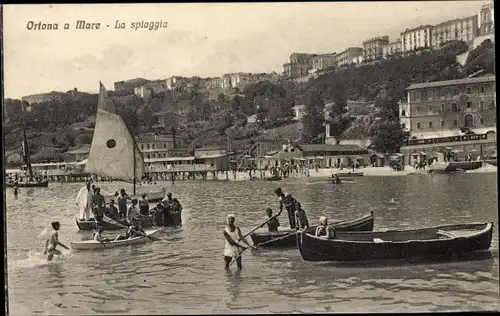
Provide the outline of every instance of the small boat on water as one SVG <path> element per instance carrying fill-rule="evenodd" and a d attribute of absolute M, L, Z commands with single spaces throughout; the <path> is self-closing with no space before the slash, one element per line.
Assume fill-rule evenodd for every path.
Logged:
<path fill-rule="evenodd" d="M 461 161 L 459 162 L 436 162 L 432 163 L 429 167 L 429 173 L 448 173 L 463 172 L 469 170 L 479 169 L 482 165 L 482 161 Z"/>
<path fill-rule="evenodd" d="M 273 175 L 275 176 L 267 177 L 266 180 L 269 181 L 278 181 L 282 180 L 282 177 L 277 175 Z"/>
<path fill-rule="evenodd" d="M 138 237 L 131 238 L 123 240 L 113 241 L 109 241 L 101 242 L 93 240 L 88 240 L 76 242 L 71 242 L 70 244 L 72 249 L 77 250 L 92 250 L 101 249 L 114 248 L 141 244 L 145 243 L 150 240 L 148 237 L 153 237 L 158 234 L 159 230 L 147 230 L 146 233 L 147 237 L 142 236 Z"/>
<path fill-rule="evenodd" d="M 267 232 L 257 232 L 250 234 L 250 236 L 254 244 L 263 247 L 293 248 L 296 244 L 296 236 L 297 230 L 293 229 L 287 229 L 276 233 L 265 231 Z M 371 213 L 353 220 L 342 221 L 331 223 L 337 231 L 373 231 L 374 221 L 373 211 L 369 212 Z M 305 230 L 308 232 L 314 233 L 317 226 L 313 226 Z"/>
<path fill-rule="evenodd" d="M 315 236 L 307 231 L 297 233 L 297 246 L 303 259 L 307 261 L 359 261 L 374 260 L 427 258 L 439 256 L 448 256 L 490 249 L 491 245 L 493 222 L 475 223 L 437 226 L 419 229 L 370 232 L 338 232 L 335 239 L 326 239 Z"/>
<path fill-rule="evenodd" d="M 96 223 L 102 226 L 104 230 L 114 230 L 123 229 L 123 226 L 129 226 L 125 219 L 119 219 L 115 221 L 117 223 L 114 223 L 105 219 L 101 221 L 97 221 L 93 218 L 86 220 L 82 220 L 75 217 L 76 224 L 79 230 L 86 231 L 91 231 L 96 229 Z M 153 220 L 151 216 L 141 216 L 139 219 L 140 223 L 143 228 L 149 228 L 153 226 Z"/>
<path fill-rule="evenodd" d="M 7 187 L 16 187 L 20 188 L 22 187 L 26 188 L 43 187 L 48 187 L 49 181 L 46 177 L 45 179 L 35 177 L 32 170 L 31 159 L 31 155 L 25 127 L 24 116 L 21 116 L 22 141 L 22 156 L 26 166 L 27 176 L 23 177 L 25 181 L 7 181 L 6 184 Z M 24 106 L 22 105 L 22 111 L 24 114 Z"/>
<path fill-rule="evenodd" d="M 48 187 L 49 183 L 49 181 L 47 180 L 42 180 L 44 181 L 34 182 L 16 182 L 18 183 L 12 182 L 7 182 L 6 185 L 8 187 L 16 187 L 20 188 L 24 187 L 24 188 L 43 187 Z"/>
<path fill-rule="evenodd" d="M 335 181 L 335 179 L 333 179 L 329 181 L 334 185 L 347 184 L 354 183 L 356 182 L 352 179 L 339 179 L 339 182 Z"/>
<path fill-rule="evenodd" d="M 334 174 L 338 174 L 339 177 L 349 177 L 360 176 L 364 176 L 364 172 L 360 171 L 339 171 Z"/>

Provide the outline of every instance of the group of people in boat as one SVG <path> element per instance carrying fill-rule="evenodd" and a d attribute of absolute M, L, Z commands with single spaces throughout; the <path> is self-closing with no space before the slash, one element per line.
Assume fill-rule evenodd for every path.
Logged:
<path fill-rule="evenodd" d="M 125 189 L 121 188 L 119 193 L 115 191 L 115 199 L 111 199 L 107 207 L 105 199 L 101 192 L 100 188 L 89 182 L 87 182 L 85 187 L 81 189 L 77 197 L 77 205 L 84 209 L 81 213 L 81 220 L 96 220 L 99 222 L 103 220 L 105 216 L 113 220 L 129 225 L 135 220 L 140 221 L 141 217 L 145 217 L 152 216 L 154 226 L 176 226 L 181 224 L 179 218 L 182 211 L 182 206 L 178 199 L 173 197 L 171 192 L 168 192 L 163 200 L 153 208 L 150 208 L 150 204 L 147 198 L 147 194 L 143 193 L 139 199 L 132 198 L 127 194 Z M 90 205 L 83 205 L 85 200 L 81 199 L 85 197 L 91 201 Z M 91 198 L 83 195 L 91 193 Z M 131 201 L 131 205 L 127 206 L 127 201 Z M 92 216 L 89 211 L 89 206 L 92 213 Z M 83 201 L 81 206 L 79 201 Z"/>

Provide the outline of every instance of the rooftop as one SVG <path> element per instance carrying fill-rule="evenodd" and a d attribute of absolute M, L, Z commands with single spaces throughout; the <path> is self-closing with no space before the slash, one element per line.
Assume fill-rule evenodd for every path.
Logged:
<path fill-rule="evenodd" d="M 347 152 L 352 151 L 362 151 L 364 150 L 360 147 L 356 145 L 341 145 L 319 144 L 307 144 L 305 145 L 298 145 L 297 147 L 303 151 L 305 152 L 322 151 L 328 151 L 332 152 L 334 151 L 338 152 L 345 151 Z"/>
<path fill-rule="evenodd" d="M 426 25 L 421 25 L 417 27 L 409 29 L 407 29 L 403 32 L 401 32 L 401 36 L 402 35 L 409 32 L 414 31 L 415 31 L 428 28 L 432 28 L 433 26 L 428 24 Z"/>
<path fill-rule="evenodd" d="M 425 88 L 436 87 L 452 86 L 456 85 L 473 84 L 495 82 L 495 75 L 491 76 L 486 76 L 471 78 L 460 79 L 441 81 L 421 83 L 412 84 L 405 90 L 413 90 Z"/>

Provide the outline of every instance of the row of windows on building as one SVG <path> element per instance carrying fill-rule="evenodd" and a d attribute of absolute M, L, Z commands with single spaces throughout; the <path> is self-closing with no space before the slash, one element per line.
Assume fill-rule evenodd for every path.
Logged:
<path fill-rule="evenodd" d="M 179 153 L 168 153 L 170 154 L 164 153 L 154 153 L 152 154 L 147 154 L 146 157 L 147 159 L 158 158 L 176 157 L 180 157 L 184 156 L 183 154 Z"/>
<path fill-rule="evenodd" d="M 467 127 L 472 127 L 474 124 L 474 120 L 472 115 L 469 114 L 464 117 L 464 126 Z M 435 125 L 433 121 L 428 121 L 427 124 L 426 128 L 431 129 L 435 128 L 438 125 Z M 480 126 L 485 124 L 485 120 L 484 116 L 479 118 L 479 122 Z M 453 127 L 459 127 L 459 121 L 460 120 L 457 119 L 453 120 Z M 423 128 L 421 122 L 417 121 L 416 124 L 416 129 L 418 130 Z M 445 121 L 441 119 L 440 124 L 440 128 L 444 128 L 445 126 Z M 406 125 L 407 124 L 403 123 L 401 125 L 402 129 L 406 129 Z M 496 124 L 496 116 L 494 116 L 493 119 L 493 123 Z"/>
<path fill-rule="evenodd" d="M 435 107 L 431 105 L 430 104 L 427 108 L 427 115 L 443 115 L 446 109 L 446 107 L 444 103 L 440 105 L 440 112 L 438 113 L 435 112 Z M 494 110 L 495 106 L 495 104 L 494 100 L 491 100 L 486 108 L 484 101 L 479 101 L 479 104 L 478 111 L 493 110 Z M 460 111 L 460 109 L 457 103 L 452 103 L 451 106 L 451 112 L 452 112 L 456 113 Z M 416 106 L 415 107 L 415 114 L 417 115 L 421 114 L 422 110 L 422 106 L 418 105 Z M 472 102 L 468 101 L 465 105 L 466 110 L 467 109 L 472 109 Z M 404 118 L 407 115 L 406 110 L 402 110 L 401 114 Z"/>
<path fill-rule="evenodd" d="M 146 144 L 140 144 L 140 148 L 141 150 L 158 149 L 170 149 L 169 145 L 172 145 L 169 143 L 159 143 L 158 146 L 155 146 L 154 142 L 153 144 L 148 143 Z"/>
<path fill-rule="evenodd" d="M 440 97 L 453 96 L 457 96 L 460 94 L 460 90 L 456 88 L 452 89 L 440 89 L 439 92 L 430 90 L 424 91 L 418 91 L 412 92 L 412 96 L 411 94 L 413 100 L 433 100 L 433 96 Z M 482 94 L 486 92 L 486 90 L 484 86 L 480 86 L 479 89 L 473 89 L 470 87 L 465 88 L 464 92 L 468 95 L 475 95 L 478 90 L 479 92 L 477 93 Z"/>

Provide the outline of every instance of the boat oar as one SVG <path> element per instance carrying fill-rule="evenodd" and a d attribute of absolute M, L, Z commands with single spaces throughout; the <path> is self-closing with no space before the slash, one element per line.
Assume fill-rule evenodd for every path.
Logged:
<path fill-rule="evenodd" d="M 107 219 L 108 223 L 109 222 L 116 225 L 117 226 L 122 227 L 120 228 L 128 229 L 128 227 L 124 225 L 123 225 L 116 221 L 106 216 L 103 217 Z M 158 241 L 162 239 L 160 239 L 152 236 L 148 236 L 147 234 L 144 234 L 144 236 L 153 241 Z M 134 232 L 139 234 L 143 234 L 134 230 L 131 230 Z"/>
<path fill-rule="evenodd" d="M 252 233 L 256 231 L 256 230 L 260 228 L 272 219 L 273 219 L 280 215 L 279 212 L 278 214 L 271 217 L 266 220 L 266 221 L 255 228 L 248 233 L 243 236 L 244 237 L 240 239 L 239 238 L 238 243 L 243 239 L 244 239 Z M 229 266 L 230 266 L 235 262 L 237 258 L 241 256 L 242 252 L 243 252 L 248 248 L 244 248 L 236 257 L 235 255 L 234 259 L 230 262 Z"/>

